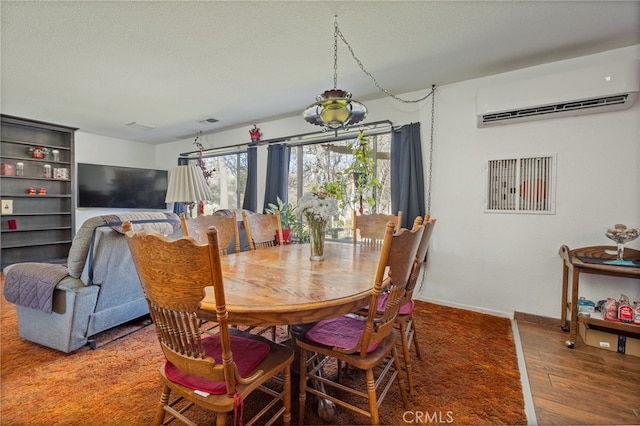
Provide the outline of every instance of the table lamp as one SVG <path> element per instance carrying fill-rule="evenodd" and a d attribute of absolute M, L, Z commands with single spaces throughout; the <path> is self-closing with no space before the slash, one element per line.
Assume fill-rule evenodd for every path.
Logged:
<path fill-rule="evenodd" d="M 187 204 L 189 208 L 189 217 L 192 217 L 192 212 L 196 202 L 204 200 L 212 200 L 208 185 L 205 180 L 202 170 L 197 166 L 192 166 L 182 165 L 174 168 L 169 177 L 167 193 L 165 203 L 176 202 Z"/>

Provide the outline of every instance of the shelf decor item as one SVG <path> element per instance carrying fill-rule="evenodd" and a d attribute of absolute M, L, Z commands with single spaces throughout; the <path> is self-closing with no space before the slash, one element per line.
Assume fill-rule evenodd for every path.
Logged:
<path fill-rule="evenodd" d="M 49 149 L 41 146 L 38 146 L 34 147 L 29 147 L 27 151 L 31 154 L 32 158 L 40 159 L 44 159 L 49 152 Z"/>
<path fill-rule="evenodd" d="M 0 167 L 0 175 L 2 175 L 13 176 L 15 171 L 14 164 L 2 163 Z"/>
<path fill-rule="evenodd" d="M 335 198 L 331 197 L 325 192 L 308 192 L 300 200 L 296 209 L 305 216 L 309 230 L 310 244 L 311 254 L 310 261 L 320 261 L 324 260 L 324 249 L 325 235 L 328 222 L 331 218 L 339 213 L 337 201 Z"/>
<path fill-rule="evenodd" d="M 53 177 L 56 179 L 69 179 L 69 169 L 67 168 L 54 168 L 53 171 Z"/>
<path fill-rule="evenodd" d="M 606 237 L 614 241 L 617 245 L 617 262 L 623 262 L 624 244 L 634 240 L 640 236 L 640 228 L 629 228 L 623 224 L 617 224 L 610 228 L 605 228 L 605 233 Z"/>

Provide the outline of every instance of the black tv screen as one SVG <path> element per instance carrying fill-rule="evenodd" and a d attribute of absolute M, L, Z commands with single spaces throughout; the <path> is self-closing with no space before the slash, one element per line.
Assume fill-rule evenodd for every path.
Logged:
<path fill-rule="evenodd" d="M 78 163 L 77 170 L 78 194 L 78 207 L 126 208 L 131 209 L 166 209 L 165 197 L 168 185 L 168 172 L 164 170 L 145 169 L 104 165 Z"/>

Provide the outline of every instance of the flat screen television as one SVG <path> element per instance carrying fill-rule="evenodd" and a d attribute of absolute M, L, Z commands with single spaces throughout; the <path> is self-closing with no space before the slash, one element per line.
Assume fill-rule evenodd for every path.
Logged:
<path fill-rule="evenodd" d="M 131 209 L 166 209 L 165 198 L 168 186 L 168 172 L 164 170 L 145 169 L 105 165 L 78 163 L 77 170 L 78 194 L 78 207 L 126 208 Z"/>

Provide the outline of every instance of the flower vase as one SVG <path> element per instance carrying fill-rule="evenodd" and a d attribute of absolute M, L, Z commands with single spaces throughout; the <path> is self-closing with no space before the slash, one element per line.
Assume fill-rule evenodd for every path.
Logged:
<path fill-rule="evenodd" d="M 309 222 L 309 226 L 310 248 L 311 252 L 310 259 L 312 261 L 324 261 L 324 253 L 325 233 L 326 223 L 320 223 L 313 221 Z"/>

